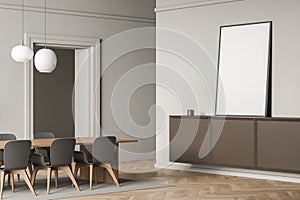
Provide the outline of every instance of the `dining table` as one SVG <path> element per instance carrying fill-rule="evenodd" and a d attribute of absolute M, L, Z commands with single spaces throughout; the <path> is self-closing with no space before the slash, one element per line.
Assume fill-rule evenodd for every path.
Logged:
<path fill-rule="evenodd" d="M 76 141 L 76 145 L 80 145 L 80 151 L 82 151 L 86 153 L 88 159 L 92 159 L 92 147 L 93 143 L 96 138 L 97 137 L 75 137 Z M 114 163 L 110 163 L 112 164 L 113 170 L 117 178 L 119 178 L 119 145 L 125 143 L 131 143 L 138 142 L 138 140 L 134 139 L 123 139 L 117 138 L 116 141 L 116 150 L 114 153 Z M 98 168 L 94 170 L 94 181 L 100 182 L 113 183 L 113 181 L 111 177 L 107 171 L 102 168 Z M 31 139 L 31 144 L 32 148 L 46 147 L 50 147 L 52 142 L 56 138 L 49 138 L 45 139 Z M 78 178 L 85 180 L 89 180 L 89 171 L 88 167 L 84 168 L 80 168 L 80 177 Z M 4 149 L 5 145 L 10 140 L 2 140 L 4 141 L 0 141 L 0 149 Z"/>

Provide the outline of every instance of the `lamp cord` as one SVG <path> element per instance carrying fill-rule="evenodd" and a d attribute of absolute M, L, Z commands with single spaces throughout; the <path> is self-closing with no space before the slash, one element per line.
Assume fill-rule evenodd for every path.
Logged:
<path fill-rule="evenodd" d="M 47 4 L 47 0 L 45 0 L 44 3 L 45 4 L 44 7 L 45 5 L 44 12 L 45 12 L 44 15 L 45 15 L 44 20 L 45 20 L 44 23 L 44 33 L 45 35 L 44 34 L 45 40 L 45 49 L 47 47 L 47 43 L 46 40 L 47 42 L 46 34 L 47 28 L 46 24 L 47 18 L 47 13 L 46 8 Z"/>
<path fill-rule="evenodd" d="M 24 0 L 22 0 L 22 33 L 21 37 L 22 45 L 24 45 Z"/>

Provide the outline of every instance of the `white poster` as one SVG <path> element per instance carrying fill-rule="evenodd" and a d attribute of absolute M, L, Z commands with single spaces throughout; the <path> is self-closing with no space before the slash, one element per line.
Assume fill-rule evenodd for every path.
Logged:
<path fill-rule="evenodd" d="M 217 89 L 217 94 L 216 115 L 233 116 L 237 115 L 250 116 L 266 116 L 268 93 L 268 89 L 270 57 L 271 27 L 271 22 L 265 22 L 261 23 L 257 23 L 241 25 L 225 26 L 221 27 L 220 34 L 219 65 L 219 69 Z"/>

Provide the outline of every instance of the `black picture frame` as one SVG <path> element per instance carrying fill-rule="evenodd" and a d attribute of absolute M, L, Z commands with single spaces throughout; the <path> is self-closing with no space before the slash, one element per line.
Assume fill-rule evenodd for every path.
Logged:
<path fill-rule="evenodd" d="M 237 116 L 242 117 L 240 116 L 249 117 L 272 117 L 272 62 L 273 34 L 273 22 L 271 21 L 263 21 L 261 22 L 255 22 L 239 24 L 227 25 L 220 26 L 219 33 L 219 40 L 218 57 L 218 61 L 216 89 L 215 108 L 215 116 Z M 265 23 L 269 24 L 268 50 L 268 54 L 267 73 L 265 88 L 266 86 L 265 107 L 265 111 L 264 115 L 255 115 L 244 113 L 246 114 L 241 115 L 223 114 L 219 114 L 218 111 L 218 103 L 219 97 L 218 99 L 219 87 L 220 70 L 221 54 L 222 34 L 222 30 L 223 30 L 228 27 L 248 26 L 260 24 L 267 24 Z"/>

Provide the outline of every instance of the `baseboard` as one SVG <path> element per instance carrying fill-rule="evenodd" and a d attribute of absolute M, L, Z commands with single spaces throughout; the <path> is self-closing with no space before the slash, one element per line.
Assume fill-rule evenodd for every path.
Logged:
<path fill-rule="evenodd" d="M 188 171 L 205 173 L 212 174 L 225 175 L 242 177 L 260 179 L 279 181 L 298 183 L 300 183 L 300 174 L 288 173 L 274 172 L 257 170 L 243 169 L 232 168 L 224 167 L 210 166 L 198 165 L 183 163 L 173 163 L 171 162 L 168 164 L 155 163 L 155 168 L 162 168 L 178 170 L 183 170 Z"/>
<path fill-rule="evenodd" d="M 126 154 L 120 153 L 119 157 L 119 161 L 121 162 L 132 161 L 149 160 L 155 160 L 155 153 L 153 154 Z"/>

